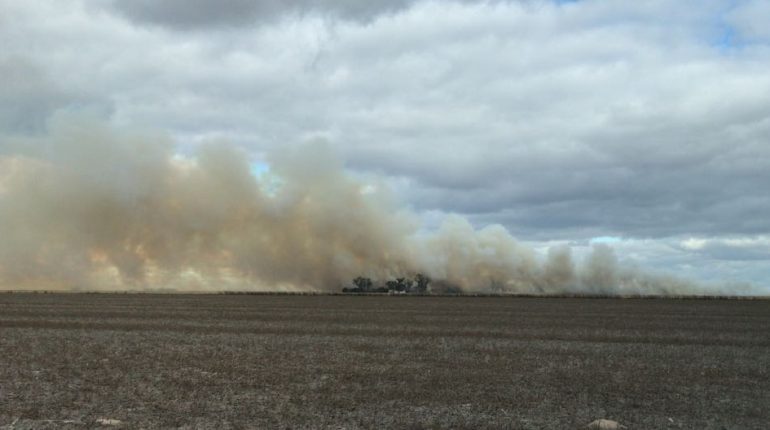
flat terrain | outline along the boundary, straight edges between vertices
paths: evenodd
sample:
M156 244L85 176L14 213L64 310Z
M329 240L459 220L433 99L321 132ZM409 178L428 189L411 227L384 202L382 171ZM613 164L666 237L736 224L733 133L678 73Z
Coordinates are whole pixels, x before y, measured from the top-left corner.
M0 294L0 428L93 428L101 417L120 420L125 428L457 428L579 429L596 418L614 419L633 429L767 429L770 422L770 300L705 300L337 296L73 294Z

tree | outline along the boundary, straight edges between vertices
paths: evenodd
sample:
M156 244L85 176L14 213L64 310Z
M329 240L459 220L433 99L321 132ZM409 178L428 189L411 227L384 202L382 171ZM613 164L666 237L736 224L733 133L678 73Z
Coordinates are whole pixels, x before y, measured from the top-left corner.
M359 276L354 279L353 282L354 285L363 292L369 291L371 288L373 284L372 280L370 278L364 277Z
M411 291L413 285L413 281L407 278L396 278L395 285L394 284L396 291L403 292L410 292L410 289Z
M414 283L412 280L407 278L404 282L404 291L409 292L411 292L413 287Z
M425 293L427 292L427 288L431 280L428 276L418 273L415 277L416 285L416 289L418 293Z

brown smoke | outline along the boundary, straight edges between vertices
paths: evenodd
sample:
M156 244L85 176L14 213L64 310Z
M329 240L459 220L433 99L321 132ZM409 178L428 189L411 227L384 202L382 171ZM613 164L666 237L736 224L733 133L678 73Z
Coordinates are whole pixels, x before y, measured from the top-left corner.
M597 246L584 264L577 267L568 248L552 249L544 263L539 260L534 251L518 243L503 227L493 226L477 230L461 217L450 217L436 233L418 234L416 216L395 209L385 191L365 187L345 174L341 164L320 144L272 154L270 178L254 178L244 153L223 143L204 145L194 157L175 156L173 142L166 138L136 133L120 133L100 125L77 120L52 126L51 136L21 143L16 146L35 149L0 156L0 289L159 290L281 290L312 291L337 290L359 274L381 281L422 272L434 278L436 287L449 286L477 292L565 293L570 292L610 293L684 294L697 291L696 285L620 268L610 248Z

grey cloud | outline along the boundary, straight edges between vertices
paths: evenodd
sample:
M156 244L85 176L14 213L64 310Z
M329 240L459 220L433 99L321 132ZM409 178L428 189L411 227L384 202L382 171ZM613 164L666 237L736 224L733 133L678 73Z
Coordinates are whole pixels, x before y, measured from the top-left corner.
M133 21L185 30L245 26L278 18L288 15L318 14L364 21L369 20L380 14L395 11L407 6L413 0L379 0L367 1L345 0L325 0L321 1L303 0L253 0L169 0L165 1L141 0L115 0L112 4L115 9Z
M498 175L498 181L495 185L461 193L449 188L428 187L423 189L418 184L412 192L417 205L425 209L439 208L483 217L486 222L498 221L527 237L559 236L563 234L576 235L576 229L586 229L586 233L577 236L595 235L597 229L604 230L605 234L615 234L619 232L638 237L662 237L687 233L698 234L756 234L770 230L770 221L759 214L770 213L770 201L761 185L770 183L768 174L753 174L735 169L715 175L707 166L699 165L685 170L674 171L655 167L614 172L597 169L585 169L579 174L573 170L578 166L564 166L564 171L537 172L537 166L522 172L509 173L502 171L490 172L489 176ZM760 152L756 157L767 157Z
M48 79L43 70L28 59L20 56L9 55L0 58L0 74L3 78L3 83L0 87L0 130L13 133L31 133L43 130L46 120L56 109L67 105L71 98L58 88Z

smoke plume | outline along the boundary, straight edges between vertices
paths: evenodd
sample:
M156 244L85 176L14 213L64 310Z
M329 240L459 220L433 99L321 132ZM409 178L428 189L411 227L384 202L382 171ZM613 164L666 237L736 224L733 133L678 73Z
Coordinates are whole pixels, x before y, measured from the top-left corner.
M179 156L171 140L148 134L118 132L102 125L79 121L59 121L45 137L15 142L0 160L0 289L134 290L246 290L335 291L359 274L383 282L394 277L425 273L434 280L433 288L474 292L652 294L684 294L701 292L697 285L620 267L610 247L598 246L583 264L576 264L569 248L553 248L544 260L518 242L500 225L477 230L461 217L450 217L435 233L420 232L416 216L394 206L385 189L363 186L345 173L342 166L323 145L313 145L271 154L269 174L255 177L244 153L223 143L205 145L193 156Z

